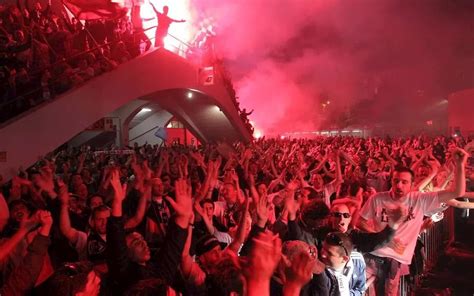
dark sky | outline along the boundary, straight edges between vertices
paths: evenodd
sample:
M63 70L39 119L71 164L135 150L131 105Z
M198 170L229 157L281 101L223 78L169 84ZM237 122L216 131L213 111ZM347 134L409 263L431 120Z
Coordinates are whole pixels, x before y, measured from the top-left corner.
M474 86L474 0L412 0L408 1L382 0L290 0L286 1L272 0L236 1L196 0L200 12L216 19L219 38L218 47L228 62L242 105L255 111L252 117L258 127L267 132L277 132L317 129L321 122L321 99L332 101L328 109L334 117L363 99L375 99L373 109L379 114L373 114L373 122L393 116L395 108L397 116L405 114L407 124L415 120L412 115L422 111L445 99L450 92Z

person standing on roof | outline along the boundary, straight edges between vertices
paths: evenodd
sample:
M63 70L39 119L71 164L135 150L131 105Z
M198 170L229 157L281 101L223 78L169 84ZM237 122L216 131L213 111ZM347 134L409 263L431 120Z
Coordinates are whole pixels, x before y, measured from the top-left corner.
M151 6L152 6L154 11L155 11L158 22L158 26L156 30L155 37L155 47L163 47L164 45L164 39L168 33L168 30L171 24L172 23L174 22L181 23L186 21L184 19L178 20L173 19L168 16L169 8L168 6L163 6L163 11L162 13L158 11L154 5L150 1Z

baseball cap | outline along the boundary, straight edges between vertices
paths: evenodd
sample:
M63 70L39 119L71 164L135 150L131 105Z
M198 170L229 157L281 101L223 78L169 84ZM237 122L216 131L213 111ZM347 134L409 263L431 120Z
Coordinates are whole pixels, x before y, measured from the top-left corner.
M196 249L196 255L199 256L211 250L217 246L221 247L220 243L219 242L214 236L210 235L206 235L197 241L195 251Z

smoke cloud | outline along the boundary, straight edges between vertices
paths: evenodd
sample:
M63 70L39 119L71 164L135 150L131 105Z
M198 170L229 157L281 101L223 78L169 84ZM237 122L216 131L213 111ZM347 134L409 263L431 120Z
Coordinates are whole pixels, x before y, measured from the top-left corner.
M267 134L276 134L289 131L314 130L329 120L351 110L362 100L370 100L370 114L351 114L363 118L365 123L374 124L383 121L391 121L407 125L418 124L424 120L422 115L414 118L413 114L433 116L430 106L443 99L451 92L474 86L474 2L467 0L398 1L292 0L281 1L267 0L239 1L195 0L192 4L201 18L212 18L216 25L217 38L217 50L227 60L242 107L256 110L250 117L257 127ZM322 106L328 100L330 105Z

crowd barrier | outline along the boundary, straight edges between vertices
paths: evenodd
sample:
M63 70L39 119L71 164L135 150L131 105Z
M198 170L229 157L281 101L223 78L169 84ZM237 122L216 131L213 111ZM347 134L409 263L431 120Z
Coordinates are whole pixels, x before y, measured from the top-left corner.
M422 273L415 275L406 275L401 278L400 283L399 296L410 296L415 295L415 288L420 285L422 280L433 268L437 263L438 259L443 253L446 247L454 241L454 209L451 207L444 212L444 217L440 222L435 223L433 227L421 233L420 238L424 246L424 261Z

